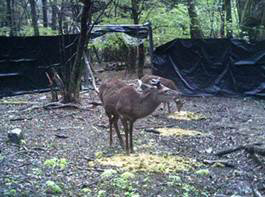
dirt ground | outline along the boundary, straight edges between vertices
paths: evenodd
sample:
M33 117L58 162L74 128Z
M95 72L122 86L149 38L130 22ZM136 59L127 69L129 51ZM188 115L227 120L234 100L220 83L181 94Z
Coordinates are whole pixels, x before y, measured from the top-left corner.
M199 97L182 97L185 103L181 112L168 115L160 106L153 114L136 122L134 133L135 154L127 156L121 148L115 134L113 147L109 147L108 120L101 105L92 109L88 103L92 101L99 101L97 95L92 91L81 92L83 109L66 108L58 109L45 109L41 106L50 102L50 93L30 94L0 99L0 196L96 196L100 197L109 196L159 196L163 197L172 196L254 196L265 196L264 157L259 156L255 159L252 155L243 150L236 151L220 157L215 156L216 152L241 145L256 143L263 143L265 139L265 101L253 98ZM24 134L24 139L20 145L8 142L7 132L15 128L20 128ZM107 77L118 76L113 73Z

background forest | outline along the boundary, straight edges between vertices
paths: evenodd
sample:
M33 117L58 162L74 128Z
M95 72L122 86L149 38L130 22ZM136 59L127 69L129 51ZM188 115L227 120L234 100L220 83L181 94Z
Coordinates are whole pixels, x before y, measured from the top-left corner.
M224 38L228 37L243 38L254 40L263 40L265 32L264 28L265 22L265 0L167 0L113 0L104 12L97 24L142 24L150 21L153 26L155 47L175 38ZM77 0L4 0L0 2L0 35L5 36L22 36L55 35L59 33L69 34L77 32L80 21L80 12L82 8L82 4ZM92 21L96 19L108 1L93 1L92 17Z
M77 54L69 79L65 75L63 78L65 85L65 102L74 101L78 100L79 90L82 72L85 68L82 63L83 50L90 39L87 35L90 31L87 26L92 25L123 24L145 24L151 21L153 32L154 48L176 38L190 38L194 39L215 38L238 38L253 41L263 40L265 33L265 0L165 0L82 0L16 0L6 0L0 2L0 35L5 36L30 36L61 35L79 33L81 38L76 54ZM93 49L89 57L96 59L100 63L105 62L116 65L125 65L129 74L137 73L138 78L142 78L144 67L147 62L147 42L136 41L125 35L114 33L91 42L89 49ZM70 98L74 91L75 99ZM67 84L74 80L76 84ZM89 60L93 63L92 59Z

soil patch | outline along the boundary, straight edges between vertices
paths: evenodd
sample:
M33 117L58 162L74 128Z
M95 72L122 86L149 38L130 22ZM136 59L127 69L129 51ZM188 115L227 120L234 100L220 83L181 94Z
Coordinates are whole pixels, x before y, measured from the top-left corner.
M259 163L243 150L234 152L220 157L215 156L215 152L240 145L265 141L265 101L253 98L201 97L182 97L185 103L181 112L169 117L160 107L151 115L136 122L134 134L135 155L126 156L120 146L115 135L113 147L109 147L108 120L102 107L91 107L88 102L100 100L93 91L81 92L83 109L45 109L40 106L48 103L50 99L50 93L22 95L10 98L3 98L0 103L0 196L49 196L53 195L64 196L218 196L230 196L234 195L243 196L265 196L264 157L257 156ZM7 141L7 132L18 127L23 131L24 139L20 145L13 144ZM164 135L157 132L146 132L157 128L178 129L185 133L185 131L196 131L201 135ZM157 170L135 170L140 168L150 169L146 167ZM178 165L188 170L177 170ZM181 163L176 158L182 158ZM115 76L112 72L110 76Z

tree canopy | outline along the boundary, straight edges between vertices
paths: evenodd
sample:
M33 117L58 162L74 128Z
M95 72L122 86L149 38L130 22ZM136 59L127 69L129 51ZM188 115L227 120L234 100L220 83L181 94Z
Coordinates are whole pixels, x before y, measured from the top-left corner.
M131 24L144 23L148 21L152 23L154 31L154 41L156 46L175 38L189 38L193 37L212 38L224 38L228 37L241 38L260 40L264 39L264 32L265 16L264 12L265 4L264 0L200 0L196 1L192 0L180 0L176 1L170 0L113 0L111 4L106 10L100 20L98 24ZM65 34L76 33L80 23L80 15L83 4L77 0L32 0L28 1L24 0L19 1L11 0L0 1L0 35L9 36L53 35L58 34L60 31ZM100 0L93 0L92 21L96 19L104 5L108 1Z

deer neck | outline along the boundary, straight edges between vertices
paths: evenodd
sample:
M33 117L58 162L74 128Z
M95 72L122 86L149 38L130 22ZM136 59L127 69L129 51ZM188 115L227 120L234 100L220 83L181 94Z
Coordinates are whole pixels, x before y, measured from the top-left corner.
M161 102L156 99L155 97L156 96L151 93L147 93L140 95L139 100L134 108L135 110L135 115L138 117L136 118L141 118L146 116L150 114L159 106Z

